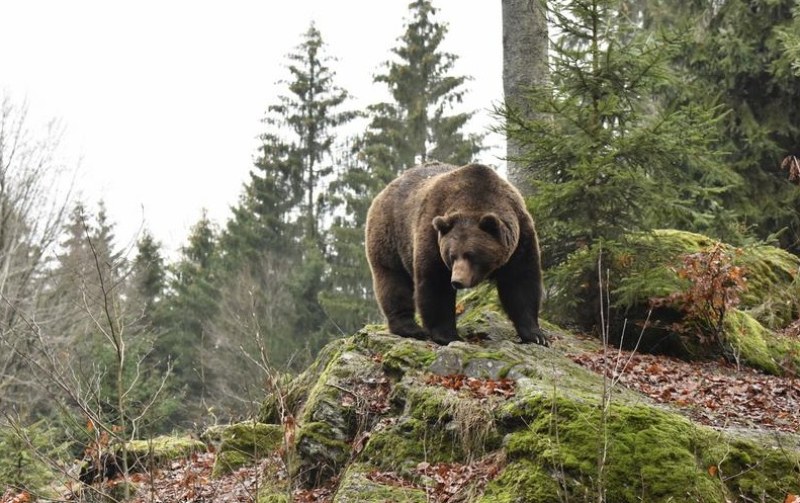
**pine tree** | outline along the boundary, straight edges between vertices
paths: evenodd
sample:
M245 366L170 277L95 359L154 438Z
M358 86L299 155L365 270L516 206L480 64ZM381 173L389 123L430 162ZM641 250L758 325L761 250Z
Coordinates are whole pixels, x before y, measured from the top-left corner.
M572 251L600 239L614 239L629 231L667 226L719 234L727 231L728 214L721 209L720 194L739 181L712 151L718 110L687 101L683 96L668 92L675 85L687 86L670 67L678 45L644 32L609 0L553 2L550 13L557 33L562 35L553 43L552 86L538 86L530 101L539 118L531 120L507 110L507 130L528 152L523 158L540 177L532 202L547 263L560 263Z

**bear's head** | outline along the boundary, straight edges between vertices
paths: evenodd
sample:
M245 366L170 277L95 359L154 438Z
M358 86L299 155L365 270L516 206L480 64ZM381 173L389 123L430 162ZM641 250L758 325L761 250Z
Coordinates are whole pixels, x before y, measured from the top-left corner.
M507 262L516 247L517 241L517 232L500 219L495 213L469 214L455 212L442 216L436 216L431 223L438 233L438 244L441 258L451 272L451 284L455 289L470 288L478 284Z

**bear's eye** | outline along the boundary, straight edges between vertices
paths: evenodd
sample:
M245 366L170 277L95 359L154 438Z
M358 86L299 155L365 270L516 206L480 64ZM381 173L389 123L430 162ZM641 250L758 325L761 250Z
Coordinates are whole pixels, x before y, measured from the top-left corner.
M463 254L463 258L468 261L472 262L474 258L474 253L472 252L466 252Z

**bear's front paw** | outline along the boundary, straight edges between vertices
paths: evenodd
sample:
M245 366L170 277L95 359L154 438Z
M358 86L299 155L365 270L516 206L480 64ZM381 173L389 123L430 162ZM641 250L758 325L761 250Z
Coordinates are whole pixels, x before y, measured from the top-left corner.
M412 320L404 320L406 321L389 323L389 329L391 333L406 338L411 338L421 340L428 340L428 333Z
M549 342L547 337L541 329L537 327L530 332L526 334L520 333L520 337L523 343L535 343L547 347L549 346Z
M448 332L432 331L430 335L430 339L437 344L444 346L452 342L461 340L456 333Z

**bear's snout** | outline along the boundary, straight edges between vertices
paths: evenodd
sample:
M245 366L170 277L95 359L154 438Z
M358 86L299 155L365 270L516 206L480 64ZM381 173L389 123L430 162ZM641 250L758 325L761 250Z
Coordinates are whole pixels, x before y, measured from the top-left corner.
M457 290L474 286L474 276L472 273L472 269L468 261L463 259L460 259L455 261L452 268L451 281L452 287Z

